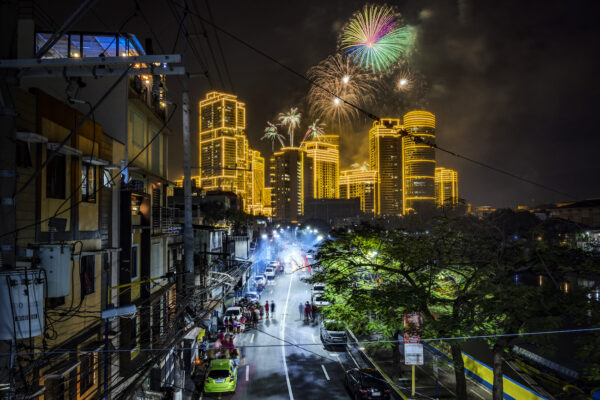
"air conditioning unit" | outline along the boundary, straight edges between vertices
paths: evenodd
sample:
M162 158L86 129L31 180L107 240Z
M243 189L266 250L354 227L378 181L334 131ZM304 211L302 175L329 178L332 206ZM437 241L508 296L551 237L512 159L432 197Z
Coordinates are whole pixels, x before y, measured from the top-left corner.
M29 269L25 270L0 270L0 316L0 340L24 339L41 335L44 329L44 273L39 269Z
M38 246L38 255L40 262L39 267L45 271L47 282L47 290L46 297L50 298L54 298L66 296L70 294L71 274L71 246L62 244L43 244Z

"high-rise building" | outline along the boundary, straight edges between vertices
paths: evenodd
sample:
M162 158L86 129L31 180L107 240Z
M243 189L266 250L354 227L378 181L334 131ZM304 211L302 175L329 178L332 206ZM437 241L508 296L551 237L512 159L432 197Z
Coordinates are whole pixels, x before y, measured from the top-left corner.
M303 185L305 172L304 163L304 151L296 147L283 147L270 158L270 185L272 188L272 211L273 217L279 220L296 221L303 215L304 197L304 187Z
M453 206L458 204L458 173L454 170L442 167L437 167L435 170L435 188L436 206Z
M209 190L219 189L231 191L246 199L246 185L247 155L248 144L245 134L245 123L246 115L245 104L237 100L237 96L211 90L199 104L200 112L200 143L199 160L201 184L202 188Z
M339 135L322 135L317 140L306 141L302 143L301 147L304 151L305 163L307 172L306 181L304 184L304 193L306 198L313 198L317 199L328 198L339 198Z
M403 190L402 177L402 139L400 132L402 127L400 119L382 119L375 122L369 132L369 159L370 169L376 172L377 180L375 213L378 215L401 215L403 211L402 188Z
M426 111L411 111L404 115L403 126L406 133L402 138L403 156L403 205L404 213L417 209L422 205L435 206L435 149L429 145L435 143L435 115Z
M366 214L373 215L376 213L377 191L377 171L362 169L354 169L350 170L344 170L340 171L340 198L347 199L356 198L360 198L360 210Z
M259 215L263 214L263 209L264 203L263 201L265 177L265 161L260 152L256 150L248 150L249 160L248 164L250 167L248 182L249 182L247 192L249 198L247 212L248 212L254 215Z
M263 194L262 199L263 203L263 210L262 214L267 217L271 217L273 215L272 208L272 187L264 187L263 190Z

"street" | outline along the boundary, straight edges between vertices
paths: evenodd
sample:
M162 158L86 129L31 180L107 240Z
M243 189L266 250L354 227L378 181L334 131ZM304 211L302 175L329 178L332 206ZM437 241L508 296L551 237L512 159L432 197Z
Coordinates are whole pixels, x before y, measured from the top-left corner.
M257 330L251 329L235 338L236 345L241 351L241 360L238 372L238 382L236 394L221 395L222 399L313 399L326 396L332 399L345 399L349 397L343 383L344 369L356 367L355 360L345 351L326 351L320 341L318 323L304 323L299 312L299 304L310 299L310 285L300 280L307 273L287 271L276 278L275 285L267 286L262 294L261 302L275 300L276 310L274 315L260 323Z

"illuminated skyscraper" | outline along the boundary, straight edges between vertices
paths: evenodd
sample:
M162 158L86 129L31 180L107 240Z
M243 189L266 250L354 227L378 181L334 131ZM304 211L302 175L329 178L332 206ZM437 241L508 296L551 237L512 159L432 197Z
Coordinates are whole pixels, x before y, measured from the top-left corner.
M435 149L421 141L433 144L435 143L435 117L432 113L425 111L410 111L403 117L403 126L407 134L402 138L403 152L403 175L404 213L408 212L417 208L421 205L435 205ZM412 137L418 137L420 141L415 141Z
M435 186L436 206L453 206L458 204L458 176L457 171L438 166L435 170Z
M248 150L250 170L248 174L248 204L249 204L247 212L254 215L259 215L263 214L263 200L265 176L265 161L258 150Z
M360 210L366 214L374 215L376 210L377 192L377 171L361 169L353 169L351 170L344 170L340 171L340 198L350 199L353 198L360 198Z
M339 198L339 135L322 135L316 140L307 141L303 142L301 146L305 153L305 163L307 172L306 181L304 184L304 191L306 198L313 198L317 199L328 198Z
M245 134L246 111L245 104L237 100L237 96L213 91L206 94L205 100L200 101L200 155L199 160L201 185L204 189L211 190L218 189L232 191L241 196L245 204L247 199L246 195L247 183L246 185L247 155L248 144Z
M376 199L375 212L378 215L401 215L403 211L402 188L403 190L402 177L402 139L400 134L401 124L400 119L382 119L375 122L369 132L369 161L371 170L376 171L377 175Z
M279 220L293 221L297 221L299 217L303 215L304 197L304 189L303 184L305 171L304 170L304 151L296 147L283 147L270 158L270 185L272 188L272 209L273 217Z
M267 217L271 217L273 215L272 208L272 187L264 187L263 190L263 194L262 198L263 204L263 215Z

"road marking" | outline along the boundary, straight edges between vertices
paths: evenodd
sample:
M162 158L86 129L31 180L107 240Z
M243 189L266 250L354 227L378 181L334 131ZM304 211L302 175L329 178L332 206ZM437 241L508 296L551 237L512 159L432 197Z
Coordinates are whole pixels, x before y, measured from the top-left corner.
M245 378L246 382L249 381L249 372L250 366L248 365L247 364L246 369Z
M355 364L357 368L360 368L359 365L356 360L352 355L350 351L347 349L346 349L348 354L349 354L351 358Z
M322 363L321 366L325 375L326 379L329 381L330 379L325 367Z
M254 341L255 335L256 334L252 333L250 341L252 344Z
M286 346L281 346L281 350L286 379L287 386L290 400L294 400L288 371L286 358L285 351ZM282 342L285 338L285 326L286 316L289 300L291 289L292 281L294 276L292 275L289 282L288 291L284 308L285 312L283 318L281 328L281 332Z
M313 336L315 335L311 333L311 335L313 343L317 343L316 340L315 336Z

